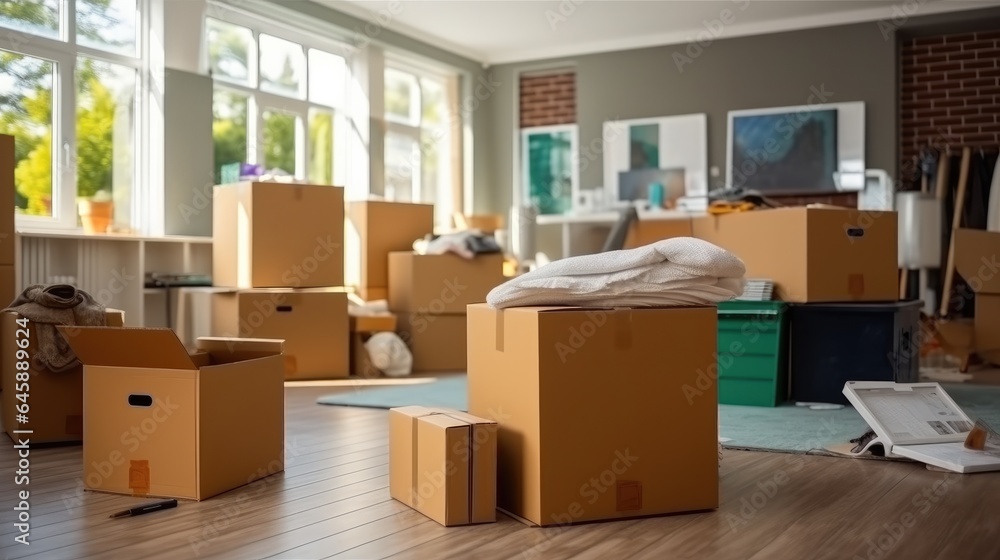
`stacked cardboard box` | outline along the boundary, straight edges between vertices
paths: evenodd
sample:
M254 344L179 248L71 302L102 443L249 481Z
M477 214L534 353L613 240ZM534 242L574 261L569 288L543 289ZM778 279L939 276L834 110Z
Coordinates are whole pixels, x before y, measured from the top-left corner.
M314 185L248 182L215 187L213 210L213 284L231 289L213 296L212 325L215 336L284 339L285 376L288 380L345 377L349 376L349 347L347 297L344 287L344 190L339 187Z
M413 352L413 372L445 371L466 371L466 340L467 334L466 309L469 304L483 302L491 289L504 282L503 271L503 257L500 253L480 255L472 259L465 259L453 253L438 255L421 255L411 252L390 252L388 264L389 291L388 300L390 310L398 315L398 331Z
M414 241L434 232L434 205L380 201L359 201L349 203L346 237L346 248L347 262L353 265L349 269L348 285L354 286L361 298L369 301L386 299L389 284L388 267L388 257L391 252L412 251Z
M15 248L14 213L9 210L0 213L0 304L4 307L14 300L16 287L15 270ZM0 135L0 200L12 201L15 197L14 175L15 165L15 138L7 135Z
M379 376L382 372L372 363L365 344L376 332L395 332L397 327L397 315L390 313L368 314L357 314L350 310L350 349L351 375L368 378Z
M1000 233L980 230L956 229L953 235L955 268L975 294L975 320L955 320L939 322L936 327L944 347L952 354L963 357L967 362L967 357L976 354L985 361L1000 366L1000 273L1000 269L997 265L997 257L1000 253Z

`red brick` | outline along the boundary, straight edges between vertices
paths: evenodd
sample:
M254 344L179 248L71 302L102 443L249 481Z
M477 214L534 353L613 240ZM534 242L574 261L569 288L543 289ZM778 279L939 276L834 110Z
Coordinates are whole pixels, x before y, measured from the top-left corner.
M981 111L979 107L955 107L948 110L949 114L953 116L957 116L978 115Z
M989 39L1000 40L1000 30L995 31L981 31L976 33L976 39Z
M913 64L917 65L941 63L949 61L951 56L955 56L947 54L929 54L926 55L914 57ZM955 53L960 55L964 55L964 53Z
M993 49L986 49L977 51L977 58L981 60L991 59L995 59L1000 58L1000 48L995 48Z
M963 135L963 140L967 143L991 143L996 141L996 135L992 133L976 133L974 134L969 134Z
M989 77L1000 77L1000 68L996 68L992 69L982 69L978 70L978 76L982 78Z
M998 100L993 96L986 95L988 96L982 96L966 98L965 101L966 105L971 106L975 106L990 105L994 104Z
M979 40L971 41L963 43L963 51L973 51L991 49L995 48L996 44L994 40L990 39L985 40Z
M934 126L955 126L963 124L963 117L943 117L941 118L934 118L932 122Z
M951 62L941 63L928 65L926 68L929 73L959 71L962 67L961 63Z
M944 44L946 38L942 36L934 36L932 37L925 37L915 38L913 41L915 45L937 45Z
M924 45L917 45L911 41L910 43L903 45L901 52L906 56L918 56L928 54L930 53L928 46Z
M965 80L975 78L977 77L977 70L964 70L966 71L952 72L948 72L948 80Z
M927 100L942 99L947 97L948 89L945 87L938 89L930 89L925 92L921 92L916 96L917 100Z
M1000 85L1000 77L983 77L975 79L968 79L963 82L963 86L969 88L985 88Z
M945 107L960 107L966 104L964 99L953 99L949 98L944 100L936 100L932 103L934 108Z
M1000 85L997 87L979 87L979 93L984 96L988 95L992 95L1000 97Z
M964 124L969 125L978 125L976 126L990 125L994 124L994 119L993 115L987 114L981 114L965 117L965 121Z
M933 107L932 102L928 101L904 101L901 105L903 110L917 110L922 108L927 109Z
M948 98L951 99L956 98L960 98L975 97L979 95L977 89L973 87L967 88L957 88L948 90Z
M931 45L929 49L931 54L957 52L962 50L962 46L959 42L954 44Z
M982 132L987 133L1000 133L1000 123L996 123L994 124L984 124L980 126Z
M948 61L956 61L973 60L977 58L976 52L965 51L959 52L951 53L944 55Z
M959 134L963 136L963 137L968 134L975 134L979 132L979 125L960 125L958 126L951 126L949 130L951 134Z
M945 36L944 39L946 43L965 43L970 41L974 41L976 37L975 33L965 33L961 34L954 34Z
M969 70L974 69L991 69L997 67L997 60L993 59L978 59L976 60L963 62L963 69Z
M955 86L954 82L941 78L940 80L932 81L928 81L927 84L929 90L946 90L951 89Z

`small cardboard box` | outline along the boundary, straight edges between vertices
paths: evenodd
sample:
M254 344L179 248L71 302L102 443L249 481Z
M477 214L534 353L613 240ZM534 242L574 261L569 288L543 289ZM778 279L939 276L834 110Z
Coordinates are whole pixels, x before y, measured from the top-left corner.
M83 437L83 367L79 366L59 373L36 369L29 358L29 379L26 385L17 380L18 351L23 349L30 358L36 354L38 339L35 323L29 322L27 326L27 348L20 348L18 341L23 339L25 330L17 321L21 316L13 311L0 314L0 331L3 361L0 371L2 378L2 396L3 426L8 435L16 441L13 430L31 430L31 434L16 437L29 437L33 443L65 443L80 442ZM121 327L124 322L124 311L108 309L105 316L106 325L110 327ZM17 406L26 402L28 406L28 422L22 424L16 421ZM16 398L20 394L26 394L23 401ZM78 331L72 330L67 336L71 336Z
M190 354L171 329L85 327L69 343L84 363L84 482L87 489L122 494L202 500L284 470L284 396L281 340L198 338L196 354Z
M12 201L15 197L15 182L14 178L15 166L15 137L7 135L0 135L0 200ZM15 230L14 226L15 216L13 211L7 210L0 213L0 265L13 265L15 260ZM10 301L6 300L4 305Z
M347 285L370 290L385 290L389 284L387 259L390 252L412 250L414 241L434 232L434 206L430 204L421 204L383 201L358 201L349 203L346 239L347 263L358 263L358 268L349 268ZM361 296L367 300L384 299L384 291L381 298Z
M365 343L376 332L395 332L397 327L397 316L391 313L364 315L356 315L349 309L350 316L351 346L350 355L352 375L363 377L376 377L381 373L371 362Z
M445 526L496 522L496 509L497 427L496 422L449 409L426 408L419 405L390 409L390 496Z
M411 252L394 252L389 255L389 286L388 303L391 311L430 314L465 313L467 304L484 302L489 291L507 280L503 275L503 257L501 253L478 255L472 259L465 259L455 254L431 255L422 255Z
M463 314L438 315L413 313L400 313L397 328L399 335L407 344L413 356L412 372L460 372L467 370L467 316Z
M748 278L768 278L775 282L777 299L790 302L898 301L898 242L897 217L894 212L870 212L847 209L798 207L742 212L693 219L693 236L713 243L732 252L745 262Z
M655 308L607 310L566 307L529 307L498 310L481 303L469 307L469 413L498 421L498 508L539 526L716 509L719 505L717 375L717 311L715 307Z
M678 237L692 237L692 219L688 217L666 219L649 219L636 221L629 230L625 243L625 249L641 247L661 240Z
M1000 365L1000 263L1000 233L969 229L956 229L953 235L954 262L956 269L975 294L975 315L971 345L975 352L983 359L994 364ZM938 329L946 339L950 333L952 339L957 338L961 328L942 323Z
M297 184L246 182L215 187L213 206L213 281L216 286L241 288L268 287L335 287L344 285L344 190L340 187Z
M284 340L285 379L290 380L344 378L349 376L349 325L346 292L333 288L308 288L299 290L287 289L250 289L215 293L212 297L212 335L223 337L258 338Z

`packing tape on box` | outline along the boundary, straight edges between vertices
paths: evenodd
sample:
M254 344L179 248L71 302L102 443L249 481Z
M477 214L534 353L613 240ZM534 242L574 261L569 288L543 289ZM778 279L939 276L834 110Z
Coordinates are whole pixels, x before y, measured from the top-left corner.
M504 352L504 310L500 309L495 310L496 324L495 347L498 352Z
M863 296L865 292L864 281L864 275L859 273L848 275L848 292L852 297L859 298Z
M612 321L614 322L615 334L615 349L629 349L632 345L632 313L630 308L615 308L612 313Z
M150 485L150 473L148 460L131 460L129 470L129 488L133 491L133 495L144 496L149 493Z

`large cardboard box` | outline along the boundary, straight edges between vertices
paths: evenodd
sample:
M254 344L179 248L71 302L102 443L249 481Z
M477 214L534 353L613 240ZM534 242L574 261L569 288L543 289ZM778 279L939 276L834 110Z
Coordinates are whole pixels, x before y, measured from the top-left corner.
M441 315L403 312L398 314L398 334L407 344L413 356L412 372L462 372L467 370L467 316L463 314L445 314Z
M212 335L223 337L258 338L284 340L285 379L290 380L340 378L349 377L349 324L346 292L333 288L308 288L304 289L251 289L214 293L212 300Z
M665 239L679 237L692 237L692 219L688 217L678 217L676 218L639 220L631 226L627 235L624 248L628 249L644 246Z
M14 301L16 294L16 284L15 267L12 265L0 265L0 305L0 309L5 308Z
M83 437L83 367L79 366L59 373L36 369L29 358L29 376L27 384L17 379L19 358L18 351L22 350L30 358L36 355L38 344L38 332L33 322L28 322L26 329L16 321L22 317L13 311L0 314L0 331L3 361L0 371L2 378L2 405L4 430L14 440L27 437L34 443L68 443L81 441ZM121 327L124 322L124 311L108 309L106 313L106 324L110 327ZM21 404L28 404L27 423L17 422L17 407ZM27 331L27 347L21 349L19 342ZM30 434L15 435L13 430L31 430ZM72 337L76 330L71 330L68 336ZM18 395L25 395L24 400L19 400Z
M347 284L359 288L363 291L374 290L375 295L388 288L388 255L392 252L412 250L414 241L434 232L434 206L430 204L421 204L383 201L358 201L348 204L348 218L346 238L349 269ZM365 299L382 299L377 297L365 297Z
M15 163L15 140L13 136L5 135L0 135L0 200L14 201L15 195L15 183L14 179ZM15 216L11 207L0 213L0 265L13 265L15 260L15 230L14 226Z
M472 259L465 259L455 254L431 255L422 255L411 252L394 252L389 255L389 283L388 304L391 311L431 314L465 313L467 304L484 302L489 291L507 280L503 275L503 255L499 253L479 255Z
M716 361L717 311L714 307L660 308L607 310L566 307L531 307L496 310L483 303L469 306L469 413L498 421L498 508L539 526L714 509L719 505Z
M375 332L395 332L397 327L397 316L391 313L369 314L356 314L349 308L351 346L350 351L350 369L352 375L365 378L378 377L382 372L373 365L365 344Z
M939 323L939 331L954 346L969 346L982 358L991 363L1000 365L1000 263L1000 233L968 229L956 229L953 234L953 242L954 260L956 269L975 294L975 316L972 328L971 340L960 342L963 337L968 338L968 325L961 322Z
M792 302L897 301L898 295L897 248L898 244L897 215L893 212L876 213L848 209L796 207L734 213L693 219L693 236L716 244L734 253L745 262L748 278L768 278L774 281L778 300Z
M284 470L284 397L281 340L201 338L197 341L198 353L189 353L171 329L87 327L69 341L74 350L84 363L84 482L87 489L124 494L202 500Z
M449 526L496 522L496 467L497 459L496 422L449 409L410 406L390 409L390 496L419 511L442 525Z
M342 187L295 184L250 182L216 186L214 191L213 212L213 281L216 286L245 288L262 287L335 287L344 285L344 192Z

